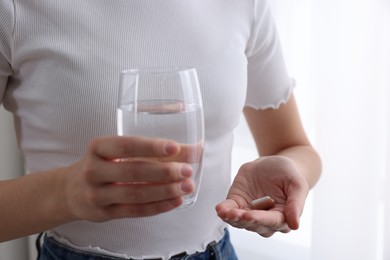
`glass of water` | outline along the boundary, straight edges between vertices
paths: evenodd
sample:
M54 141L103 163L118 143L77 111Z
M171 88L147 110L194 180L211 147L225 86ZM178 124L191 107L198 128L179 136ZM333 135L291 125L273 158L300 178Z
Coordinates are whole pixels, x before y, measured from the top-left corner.
M184 209L190 207L195 203L197 196L201 179L204 141L204 122L202 101L196 69L183 67L132 69L121 71L118 100L117 117L118 135L125 136L140 136L152 138L161 138L173 140L181 144L180 153L169 160L188 163L192 167L193 173L192 178L195 184L195 191L191 194L184 196L184 202L178 209Z

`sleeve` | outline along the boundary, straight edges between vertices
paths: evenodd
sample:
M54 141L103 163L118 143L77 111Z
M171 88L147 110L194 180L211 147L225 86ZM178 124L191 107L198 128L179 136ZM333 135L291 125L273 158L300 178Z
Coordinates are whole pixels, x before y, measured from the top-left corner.
M286 102L290 96L295 85L295 81L289 77L286 67L279 39L269 4L266 0L254 0L254 12L252 29L250 38L247 45L246 54L248 61L248 82L246 102L245 105L257 109L277 108L282 104Z
M0 5L0 105L2 102L3 98L6 88L8 80L8 77L12 75L11 58L11 43L13 34L14 26L14 8L13 1L5 0L1 0Z

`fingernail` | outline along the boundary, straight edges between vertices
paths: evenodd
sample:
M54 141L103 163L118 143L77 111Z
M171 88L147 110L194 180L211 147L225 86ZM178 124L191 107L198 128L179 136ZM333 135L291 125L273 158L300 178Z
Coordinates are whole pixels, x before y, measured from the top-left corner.
M165 145L164 150L165 148L165 153L168 155L175 154L177 151L177 145L175 143L171 142L167 142Z
M183 181L181 187L182 191L187 192L192 192L194 188L194 186L192 182L193 181L188 180L184 180L186 181Z
M182 164L181 169L181 173L182 177L187 178L192 176L192 167L187 164Z

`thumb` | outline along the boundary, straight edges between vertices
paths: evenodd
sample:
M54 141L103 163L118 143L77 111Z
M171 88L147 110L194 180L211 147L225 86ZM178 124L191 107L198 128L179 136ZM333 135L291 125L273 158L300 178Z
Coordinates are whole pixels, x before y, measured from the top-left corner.
M288 197L285 208L285 214L284 212L286 222L290 229L295 230L299 229L300 222L300 218L303 212L304 207L306 198L307 197L307 193L303 191L299 191L295 190L293 194Z

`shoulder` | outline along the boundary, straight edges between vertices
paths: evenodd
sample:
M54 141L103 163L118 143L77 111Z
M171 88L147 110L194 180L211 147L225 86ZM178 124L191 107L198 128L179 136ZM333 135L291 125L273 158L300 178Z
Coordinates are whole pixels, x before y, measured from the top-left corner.
M252 24L251 37L248 42L247 51L247 56L251 56L255 53L271 44L275 43L275 38L277 34L269 2L266 0L252 0L253 6L253 13Z

